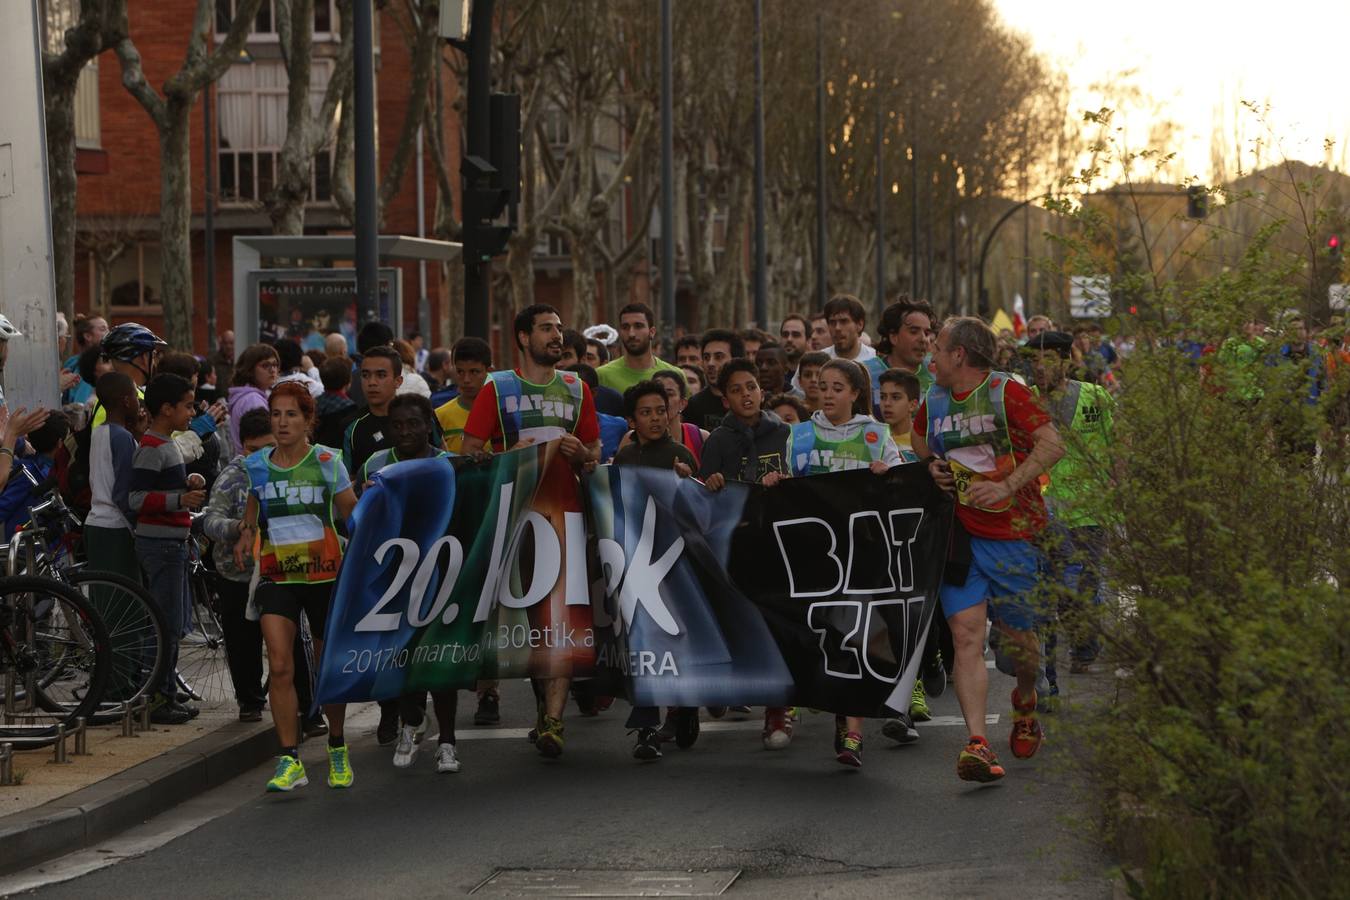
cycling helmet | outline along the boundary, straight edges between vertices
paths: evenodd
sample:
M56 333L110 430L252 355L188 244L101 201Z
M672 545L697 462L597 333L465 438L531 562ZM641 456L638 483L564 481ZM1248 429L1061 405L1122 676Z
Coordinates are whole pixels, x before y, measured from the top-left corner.
M105 359L132 362L142 356L167 347L167 343L161 339L146 327L137 323L125 323L116 326L109 330L101 344L102 354Z
M17 329L5 315L0 314L0 341L7 341L12 338L17 337L22 337L22 333Z

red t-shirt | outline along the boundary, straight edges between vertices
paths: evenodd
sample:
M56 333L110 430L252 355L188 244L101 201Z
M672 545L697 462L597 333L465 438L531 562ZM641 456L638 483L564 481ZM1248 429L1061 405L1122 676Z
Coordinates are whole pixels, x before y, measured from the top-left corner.
M464 426L464 434L491 443L494 452L502 452L505 448L503 442L497 395L494 382L488 381L476 398ZM600 439L598 420L592 394L588 385L582 382L582 403L575 429L572 433L584 444L589 444ZM517 369L515 373L523 379L523 374Z
M997 540L1031 539L1046 525L1046 513L1038 480L1032 480L1018 491L1010 508L1002 512L993 512L958 504L956 510L959 520L972 536ZM1034 446L1033 432L1052 420L1029 389L1009 378L1004 389L1004 404L1008 429L1016 463L1020 466ZM928 420L925 400L917 410L913 424L913 432L926 439ZM972 392L953 393L954 399L963 400Z

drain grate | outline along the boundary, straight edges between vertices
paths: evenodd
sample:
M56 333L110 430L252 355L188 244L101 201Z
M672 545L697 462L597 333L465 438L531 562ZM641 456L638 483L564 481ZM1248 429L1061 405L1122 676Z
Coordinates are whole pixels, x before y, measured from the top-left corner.
M490 897L710 897L722 895L740 875L740 869L649 870L553 869L499 869L469 893Z

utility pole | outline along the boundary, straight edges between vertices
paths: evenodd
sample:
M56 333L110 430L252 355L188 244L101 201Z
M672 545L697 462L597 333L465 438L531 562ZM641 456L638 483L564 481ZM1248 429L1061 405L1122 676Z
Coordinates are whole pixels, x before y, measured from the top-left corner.
M673 0L660 0L661 30L661 95L660 99L661 183L661 206L660 309L662 330L673 353L676 318L676 293L674 213L673 106Z
M357 320L359 325L378 319L378 211L376 195L373 62L373 0L357 0L352 5L353 42L354 112L355 118L354 179L355 255L357 290Z
M754 314L755 325L763 329L767 324L767 252L765 228L765 152L763 94L764 90L763 69L763 29L762 0L754 0L754 154L755 158L754 181L755 231Z
M217 147L214 135L212 112L212 101L213 85L207 85L203 90L204 150L204 265L207 343L208 354L217 350L217 311L215 287L215 239L214 216L215 193L214 158Z
M910 147L911 201L911 299L918 299L920 295L919 274L919 224L918 201L918 152L916 122L914 115L914 104L912 99L909 104L909 115L906 120L905 127Z
M493 0L476 0L472 5L470 30L467 38L468 76L466 103L466 156L461 165L466 201L472 188L484 186L492 173L487 162L491 156L490 79L491 32L493 17ZM462 217L466 227L463 254L465 270L465 334L489 339L488 282L491 264L491 253L485 258L470 232L482 222L477 210L470 210L470 203L465 201Z
M884 178L884 119L883 106L880 94L880 85L878 80L875 93L875 150L876 182L875 186L876 220L876 304L877 322L886 305L885 284L885 240L884 207L885 189Z
M816 170L817 185L816 198L816 252L817 266L816 279L817 309L823 309L828 299L827 274L827 222L825 104L823 34L823 14L817 10L816 21L816 68L817 72L816 99L816 113L817 147Z

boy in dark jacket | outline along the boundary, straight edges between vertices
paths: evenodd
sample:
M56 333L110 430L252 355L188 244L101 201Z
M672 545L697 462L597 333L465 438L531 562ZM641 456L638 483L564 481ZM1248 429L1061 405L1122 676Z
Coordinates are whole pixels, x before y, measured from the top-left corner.
M728 413L705 441L699 475L710 490L719 490L730 480L758 483L768 472L786 472L786 446L790 427L773 413L762 409L763 396L754 362L744 359L733 359L720 368L717 385Z
M730 480L757 483L769 472L786 473L787 445L790 428L774 412L762 410L763 396L755 363L738 357L722 365L717 376L717 387L729 412L704 443L700 475L708 489L718 491ZM766 708L763 739L766 749L778 750L787 746L792 732L792 723L786 708Z
M618 451L613 460L614 465L643 466L675 471L680 477L689 477L697 465L692 454L687 448L671 439L668 432L667 398L664 387L654 380L642 380L624 392L624 406L629 425L633 429L635 440ZM660 712L658 707L634 707L625 726L638 731L638 738L633 750L634 757L648 762L661 759L661 739L674 739L681 748L691 747L699 734L698 708L672 709L663 728L659 732Z

